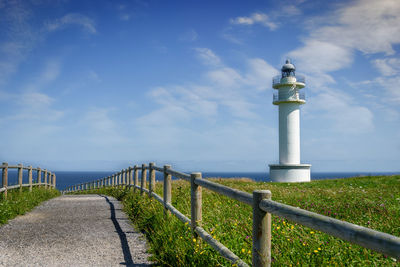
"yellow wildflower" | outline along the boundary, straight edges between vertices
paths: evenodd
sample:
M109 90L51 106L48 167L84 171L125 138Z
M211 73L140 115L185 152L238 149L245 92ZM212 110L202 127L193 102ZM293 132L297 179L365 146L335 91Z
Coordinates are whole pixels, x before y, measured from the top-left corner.
M314 234L316 232L312 231L311 230L310 234Z
M251 254L251 250L248 250L248 254Z
M278 225L277 229L279 230L280 228Z
M321 250L320 246L318 249L319 250Z
M294 226L292 224L291 229L294 229Z
M241 251L242 251L243 254L245 251L245 249L243 247Z
M193 242L196 242L197 241L196 238L193 238Z
M318 253L318 250L314 250L315 253Z

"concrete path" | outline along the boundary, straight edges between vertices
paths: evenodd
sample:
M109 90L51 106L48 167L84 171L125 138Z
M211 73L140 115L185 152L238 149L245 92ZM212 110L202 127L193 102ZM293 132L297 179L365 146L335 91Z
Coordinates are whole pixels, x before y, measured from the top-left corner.
M146 241L142 234L133 229L126 215L122 212L120 203L114 198L96 195L66 195L47 201L27 214L16 218L0 228L0 266L138 266L148 266L152 265L147 259L149 255L146 251Z

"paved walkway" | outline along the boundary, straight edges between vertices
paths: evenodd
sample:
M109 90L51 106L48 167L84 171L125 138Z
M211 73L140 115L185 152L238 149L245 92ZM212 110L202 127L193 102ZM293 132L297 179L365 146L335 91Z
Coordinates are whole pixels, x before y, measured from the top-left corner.
M126 215L122 212L120 203L113 198L99 195L66 195L47 201L24 216L19 216L0 228L0 266L138 266L151 266L147 259L149 255L146 251L146 241L142 234L133 229Z

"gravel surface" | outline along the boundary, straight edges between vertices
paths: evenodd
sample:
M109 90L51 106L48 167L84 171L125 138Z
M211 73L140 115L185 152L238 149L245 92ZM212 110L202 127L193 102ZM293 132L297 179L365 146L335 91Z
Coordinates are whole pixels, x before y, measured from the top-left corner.
M19 216L0 228L0 266L128 266L150 266L151 262L146 259L150 256L146 251L146 241L144 236L133 228L126 215L122 212L120 203L115 198L97 195L66 195L48 201L23 216Z

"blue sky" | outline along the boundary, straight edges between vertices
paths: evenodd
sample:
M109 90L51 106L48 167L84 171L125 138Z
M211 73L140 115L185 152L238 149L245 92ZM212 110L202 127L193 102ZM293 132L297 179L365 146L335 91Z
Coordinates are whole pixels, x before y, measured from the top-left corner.
M54 170L116 170L132 164L154 161L158 164L171 163L176 169L211 171L268 171L268 164L278 162L278 108L273 105L271 81L287 58L291 58L300 73L306 75L307 85L305 89L307 102L301 109L301 162L312 164L312 171L400 171L400 2L396 0L318 1L305 0L281 1L99 1L48 0L12 1L0 0L0 161L38 165Z

